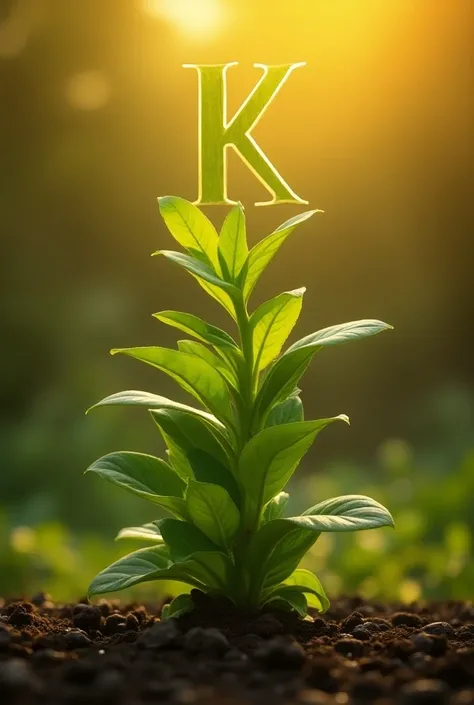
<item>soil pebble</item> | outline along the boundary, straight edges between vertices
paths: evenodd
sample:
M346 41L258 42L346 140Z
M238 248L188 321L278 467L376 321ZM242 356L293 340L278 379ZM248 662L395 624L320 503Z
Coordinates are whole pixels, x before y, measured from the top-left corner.
M454 629L449 623L445 622L435 622L428 624L424 627L424 631L429 634L444 635L451 638L454 634Z

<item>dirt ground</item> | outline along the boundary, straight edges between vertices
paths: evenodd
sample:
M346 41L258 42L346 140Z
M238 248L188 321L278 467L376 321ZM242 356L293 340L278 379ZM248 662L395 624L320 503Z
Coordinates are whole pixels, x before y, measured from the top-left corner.
M282 613L236 614L224 603L216 603L194 591L197 610L179 620L159 621L160 606L131 604L102 600L90 606L86 600L70 605L54 604L45 594L34 595L30 601L19 600L2 603L0 611L0 705L32 705L139 705L152 703L186 705L241 705L245 703L276 705L474 705L474 605L452 601L389 607L355 598L335 600L327 614L305 622Z

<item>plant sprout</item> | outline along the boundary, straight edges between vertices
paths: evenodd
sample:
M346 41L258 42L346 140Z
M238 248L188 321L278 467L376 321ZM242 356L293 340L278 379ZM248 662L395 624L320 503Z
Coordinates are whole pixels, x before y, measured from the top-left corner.
M297 565L323 532L343 532L394 525L389 511L369 496L351 495L325 500L306 510L301 516L285 517L288 494L283 490L319 432L335 421L348 423L347 415L305 421L298 383L315 355L323 348L371 336L392 327L378 320L361 320L332 326L311 334L281 351L301 312L304 289L283 292L249 313L248 300L259 278L290 233L317 211L309 211L290 219L248 251L245 214L239 203L228 212L219 235L207 217L193 204L176 196L159 198L159 210L171 234L187 252L164 251L156 252L189 272L209 295L225 308L235 325L237 337L188 313L166 310L154 315L161 322L177 328L192 339L178 341L177 350L154 346L112 350L146 363L167 374L198 401L199 407L189 406L149 392L127 391L111 395L94 406L126 405L146 407L166 443L166 460L137 452L113 452L94 462L88 470L167 510L173 516L122 530L117 538L134 538L150 545L116 561L96 576L90 585L89 596L125 589L149 580L180 581L211 595L228 598L239 609L258 609L266 605L307 615L308 606L324 613L329 603L318 577ZM193 608L191 597L183 593L166 607L165 616L177 616Z

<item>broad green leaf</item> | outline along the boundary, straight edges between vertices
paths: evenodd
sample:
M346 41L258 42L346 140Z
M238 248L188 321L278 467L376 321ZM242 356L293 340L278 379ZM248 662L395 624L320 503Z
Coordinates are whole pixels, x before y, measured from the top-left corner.
M267 417L265 425L266 427L277 426L282 424L300 422L304 420L304 413L302 401L298 396L291 396L284 401L274 406Z
M185 199L171 196L158 198L160 212L170 232L177 242L187 249L195 250L201 253L213 267L219 268L217 257L218 235L213 225L200 209Z
M186 455L176 443L161 429L162 436L167 446L166 454L170 465L180 477L186 482L191 478L194 477L193 472Z
M219 551L219 547L214 543L194 525L188 522L175 519L164 519L159 522L162 537L169 549L171 560L174 562L179 562L184 560L194 553L202 551Z
M258 509L269 501L283 489L292 475L302 457L307 451L320 431L328 425L338 420L348 422L347 415L312 421L284 424L264 429L250 440L243 450L239 462L238 477L248 496L256 505Z
M213 552L209 551L194 553L185 561L175 564L176 566L187 571L195 580L204 584L214 591L218 591L227 596L228 596L234 582L234 567L232 562L226 554L217 551Z
M208 282L208 281L197 275L193 275L201 287L206 293L217 301L229 314L235 321L237 317L235 307L233 300L237 295L235 291L232 291L232 296L221 288L220 285L216 285Z
M298 215L281 224L272 234L262 240L253 247L249 254L248 261L248 271L245 279L244 292L245 301L247 301L257 281L264 270L273 258L285 240L298 225L307 220L315 213L321 211L313 210Z
M274 591L266 600L264 604L271 604L274 608L286 611L295 611L300 617L304 618L308 613L308 602L304 593L298 590L283 586Z
M190 595L186 593L183 593L174 598L170 603L166 604L162 607L161 616L162 620L173 618L177 619L181 616L194 610L195 606L193 601Z
M301 339L292 345L284 354L287 355L298 349L312 347L321 347L342 344L356 340L363 339L377 334L383 331L392 329L393 327L379 320L370 319L359 320L333 326L320 330Z
M285 520L306 529L319 532L325 531L334 532L342 532L376 528L386 526L394 526L394 521L389 511L382 505L373 499L362 495L347 495L326 500L306 510L302 516L289 518Z
M223 362L231 371L229 378L230 379L234 380L234 385L236 390L233 394L237 401L242 397L238 391L240 388L240 383L239 381L245 373L245 362L240 348L228 346L215 347L216 354L221 358Z
M283 345L290 334L300 315L305 287L297 290L286 292L262 304L251 316L249 324L252 330L253 344L254 374L256 375L279 355Z
M218 295L214 288L216 288L229 295L231 301L239 295L239 291L234 285L227 282L219 277L210 266L195 257L178 252L166 250L161 250L154 253L154 255L161 255L170 261L180 266L197 278L202 286L215 298L217 298L227 309L228 303L224 304L227 299Z
M204 420L187 413L173 410L150 410L152 417L162 433L168 446L169 438L188 458L193 450L200 450L215 458L226 467L230 467L231 462L227 450L231 448L222 438L213 432L213 427Z
M289 494L285 492L281 492L273 498L267 505L264 512L264 521L266 522L281 518L283 515L287 504L289 499Z
M193 472L195 479L203 483L208 483L221 486L226 490L237 507L240 507L240 492L235 477L230 470L209 454L197 449L189 451L187 457Z
M239 511L226 490L217 485L191 480L188 485L186 496L186 504L189 516L194 524L209 538L218 545L228 549L239 527L240 517Z
M317 350L304 348L294 352L291 356L282 355L269 370L264 379L255 401L253 425L255 432L265 425L268 414L277 404L285 400L292 391L305 372Z
M232 389L236 391L238 387L238 381L236 372L230 362L227 362L227 359L217 355L202 343L195 341L181 340L183 341L178 341L178 349L183 352L195 355L200 357L213 366L230 385Z
M387 324L376 320L360 320L327 328L307 336L294 344L277 360L264 379L256 401L256 410L257 427L264 422L269 410L277 403L283 400L291 393L306 370L316 352L323 347L347 342L375 335L392 327Z
M167 409L179 411L194 415L204 419L215 427L217 431L225 431L225 426L213 415L196 408L170 400L164 397L143 391L130 390L110 395L91 407L88 411L98 407L107 406L144 406L147 410L154 409Z
M154 578L150 576L166 569L170 565L168 548L163 544L158 546L144 548L127 555L112 564L98 574L91 583L88 592L89 596L123 589Z
M223 330L217 327L207 323L198 317L191 314L167 310L152 315L162 322L185 332L195 337L200 341L214 345L228 345L235 346L235 342L230 335Z
M171 376L183 389L194 396L218 418L232 426L234 422L232 410L229 403L229 396L226 385L220 374L210 364L196 356L165 348L152 346L111 350L112 354L121 353L151 365Z
M266 566L266 573L264 577L264 585L265 589L277 585L287 579L297 568L301 560L318 539L320 534L315 532L311 537L311 532L305 529L301 529L295 533L289 532L283 537L279 543L276 551L270 556ZM286 521L284 518L277 521Z
M307 595L307 601L309 606L314 608L321 612L326 612L330 605L329 601L322 585L318 578L312 573L305 569L296 569L285 581L285 585L291 588L296 588Z
M294 526L285 519L279 519L262 525L257 532L251 539L245 562L245 569L251 592L254 601L259 601L263 589L268 589L282 582L292 574L305 554L317 540L318 535L306 529Z
M140 549L118 560L100 572L90 584L88 593L89 597L100 594L126 589L143 582L158 580L166 580L184 582L199 588L205 588L205 583L194 577L187 571L188 565L170 565L168 548L163 544L155 547Z
M219 237L219 257L224 271L226 270L229 275L231 281L235 282L243 267L247 259L248 254L248 250L246 234L246 221L243 206L239 203L232 208L225 218Z
M159 521L154 521L141 526L137 526L127 527L120 530L116 537L116 540L125 539L131 539L150 542L151 543L163 543L163 539L159 527Z
M135 452L123 451L108 454L95 461L85 472L93 472L115 484L135 494L156 504L181 517L186 517L186 507L183 498L185 484L165 461L150 455Z

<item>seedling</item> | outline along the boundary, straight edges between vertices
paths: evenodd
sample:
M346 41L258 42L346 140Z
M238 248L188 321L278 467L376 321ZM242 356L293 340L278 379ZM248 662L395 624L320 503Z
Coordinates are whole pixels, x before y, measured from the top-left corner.
M267 604L305 616L309 605L323 613L330 604L318 578L297 565L323 532L353 531L394 525L389 511L369 496L349 495L322 501L296 517L284 517L288 494L284 491L298 464L322 429L336 421L349 422L345 415L305 422L298 383L315 355L323 348L371 336L392 327L378 320L360 320L326 328L301 339L281 352L301 312L304 288L282 293L248 313L248 300L261 274L293 230L317 211L309 211L290 219L248 251L244 210L239 203L227 214L219 236L208 218L196 207L180 197L159 198L160 212L170 232L187 253L164 250L156 253L187 270L207 293L226 309L237 329L238 339L193 315L169 310L154 314L158 320L183 331L194 339L178 341L178 350L152 346L111 350L147 363L172 377L183 389L197 399L200 409L147 392L126 391L107 397L94 406L126 405L146 407L167 445L167 460L135 452L113 452L96 461L87 469L167 510L173 516L141 526L122 529L117 538L135 538L149 544L110 565L95 577L90 586L89 596L120 590L149 580L179 581L214 596L226 597L241 609L257 609ZM191 596L182 594L167 607L165 616L178 616L192 608Z

